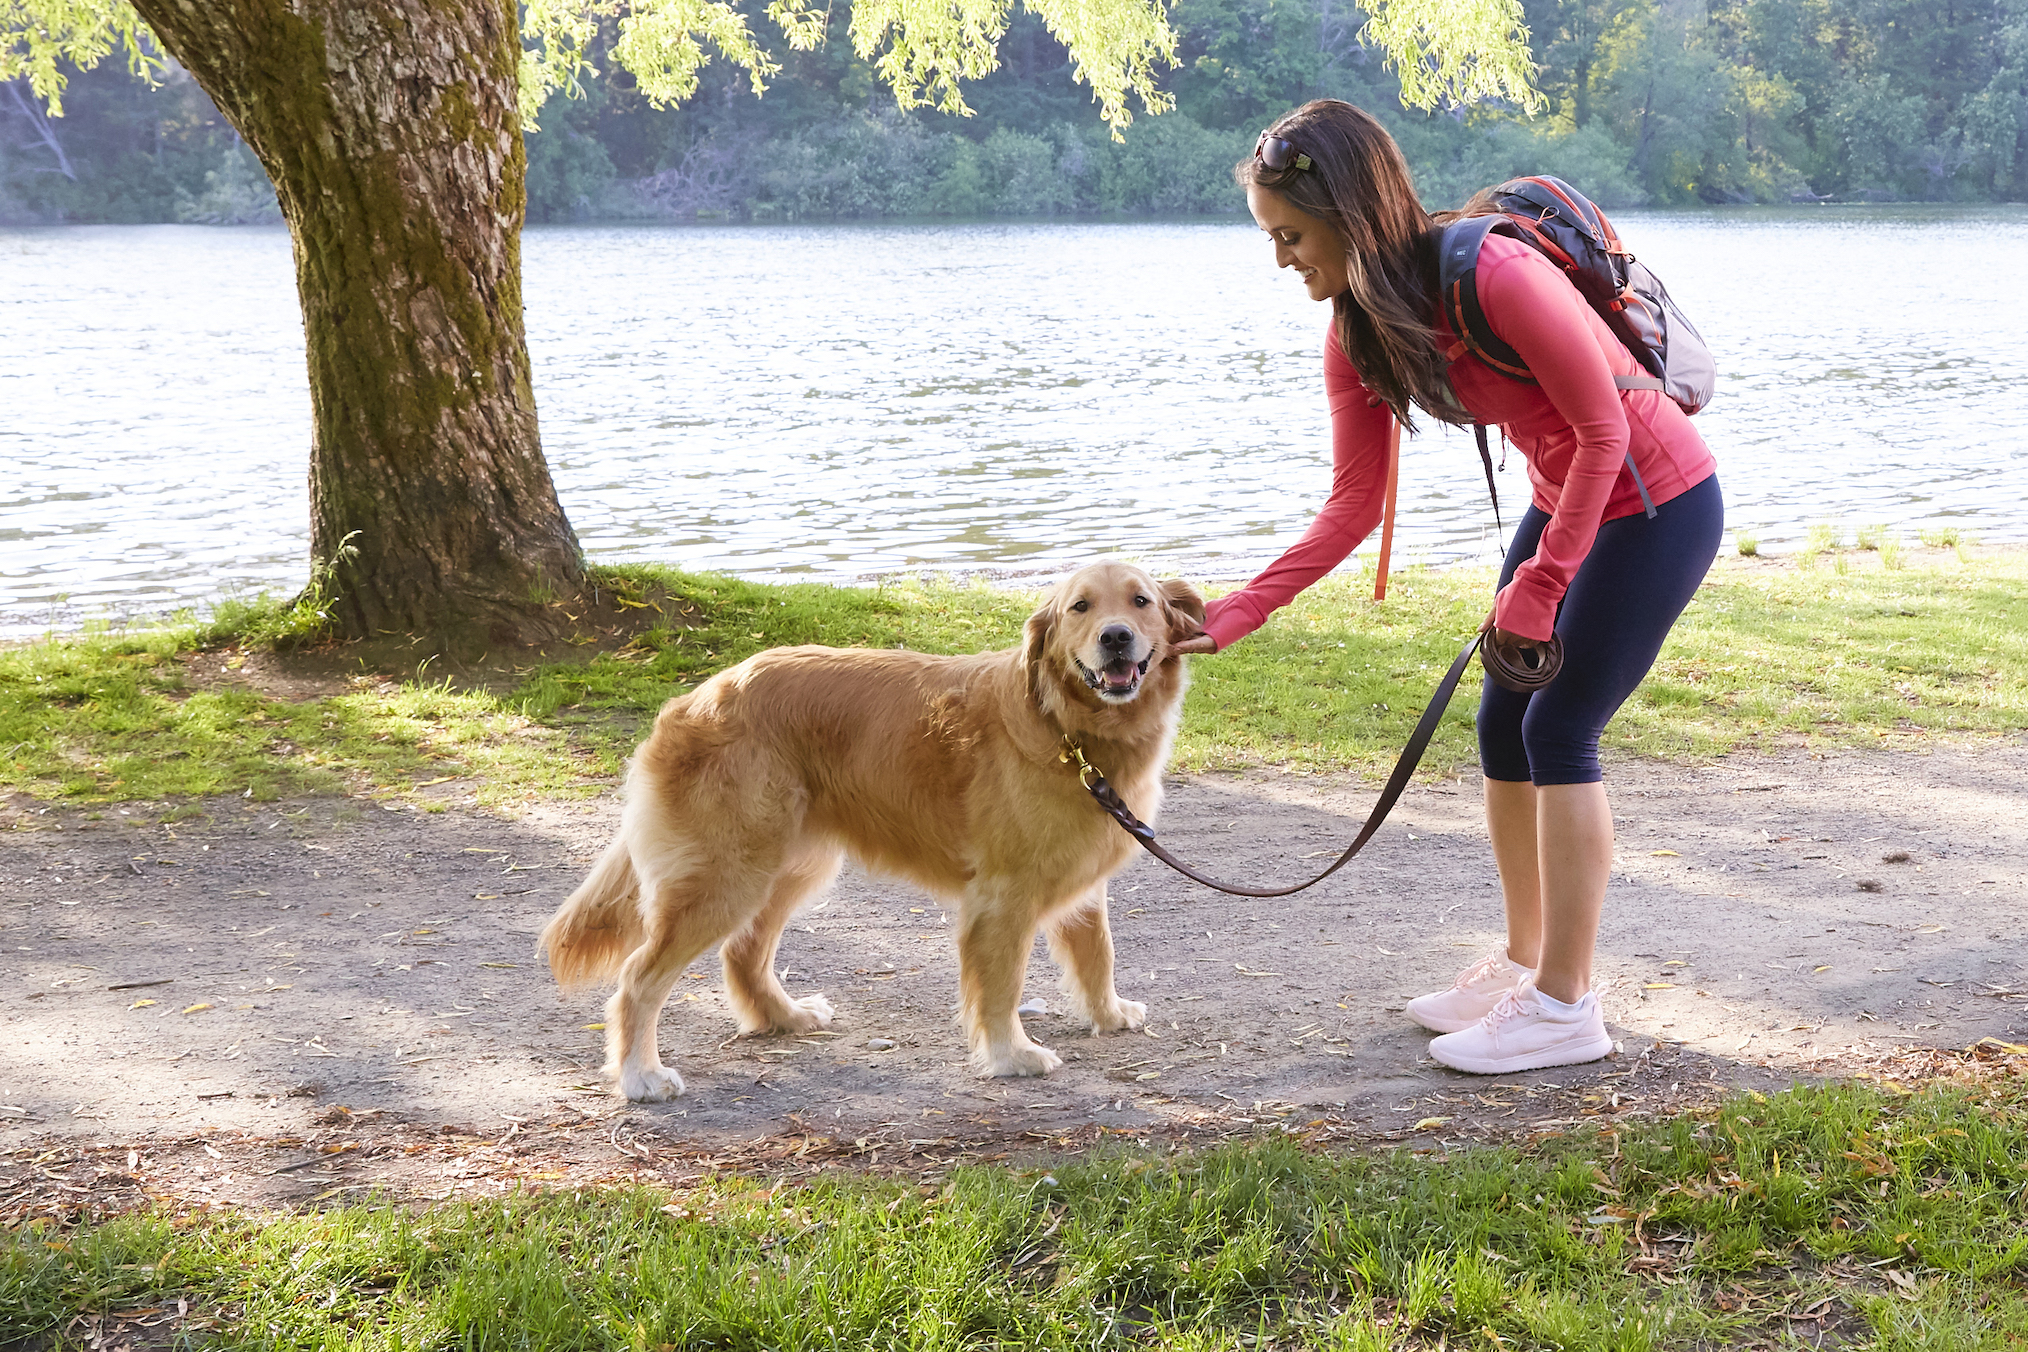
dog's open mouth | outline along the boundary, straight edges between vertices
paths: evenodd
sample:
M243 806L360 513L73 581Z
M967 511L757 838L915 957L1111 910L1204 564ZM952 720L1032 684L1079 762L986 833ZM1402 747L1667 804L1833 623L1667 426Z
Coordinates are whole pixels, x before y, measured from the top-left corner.
M1149 657L1137 663L1128 658L1118 658L1096 670L1074 658L1079 671L1088 686L1105 699L1125 699L1134 695L1152 660L1152 652Z

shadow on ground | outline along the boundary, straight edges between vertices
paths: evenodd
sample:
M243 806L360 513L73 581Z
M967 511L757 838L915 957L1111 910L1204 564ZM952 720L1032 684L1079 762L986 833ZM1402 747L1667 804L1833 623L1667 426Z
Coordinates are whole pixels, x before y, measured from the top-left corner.
M620 1168L662 1151L708 1162L842 1151L863 1165L1074 1146L1104 1135L1227 1134L1278 1125L1326 1135L1438 1144L1674 1110L1728 1087L1780 1087L1798 1077L1855 1073L1925 1049L2028 1040L2028 968L2010 936L2028 859L2028 748L2014 744L1908 753L1732 758L1702 769L1623 763L1610 776L1620 840L1597 977L1621 1053L1595 1065L1484 1080L1435 1066L1400 1007L1494 944L1500 917L1472 779L1414 789L1360 860L1313 891L1272 903L1220 897L1141 859L1113 884L1121 992L1151 1009L1145 1032L1093 1038L1051 1007L1029 1017L1030 1033L1067 1056L1048 1080L978 1081L963 1066L949 912L912 888L854 873L790 927L780 958L791 993L823 990L839 1011L830 1036L735 1039L713 958L691 969L663 1017L663 1046L692 1091L676 1104L630 1107L607 1096L596 1078L601 992L561 996L533 954L534 935L610 833L614 802L537 807L511 820L455 805L431 813L345 800L74 812L17 799L0 817L0 1147L160 1148L262 1142L259 1196L335 1186L311 1150L392 1131L413 1142L451 1126L464 1141L549 1132ZM1179 779L1161 824L1172 849L1232 880L1290 881L1315 870L1345 843L1372 790L1341 779L1262 774ZM1055 1005L1055 974L1038 944L1028 994Z

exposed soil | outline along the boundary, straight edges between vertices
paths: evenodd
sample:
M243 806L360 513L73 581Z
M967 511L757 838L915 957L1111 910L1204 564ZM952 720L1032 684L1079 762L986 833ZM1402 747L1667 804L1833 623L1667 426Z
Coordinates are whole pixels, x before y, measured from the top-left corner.
M1052 1007L1027 1022L1068 1064L1047 1080L978 1081L963 1066L951 928L938 902L901 884L852 872L784 938L781 960L791 992L825 991L839 1012L829 1036L735 1039L714 960L694 967L663 1016L663 1049L691 1090L670 1105L625 1106L597 1083L602 992L561 996L532 952L535 934L611 833L615 801L540 806L510 820L443 798L418 811L338 798L277 805L215 799L165 823L161 806L81 812L16 800L0 810L0 1147L20 1153L0 1177L0 1215L33 1190L48 1204L148 1185L199 1199L287 1202L381 1182L433 1195L533 1178L725 1167L796 1171L831 1162L914 1168L1088 1144L1107 1132L1154 1140L1290 1128L1319 1139L1408 1140L1427 1147L1672 1111L1727 1089L1949 1061L1952 1048L2008 1058L2028 1042L2028 961L2017 941L2028 866L2028 745L2012 741L1927 751L1728 758L1703 769L1621 762L1610 771L1620 846L1599 952L1598 983L1622 1051L1600 1064L1483 1080L1436 1066L1400 1006L1496 943L1500 918L1474 778L1412 790L1360 860L1312 891L1272 903L1223 898L1140 859L1112 887L1122 993L1151 1006L1146 1032L1092 1038L1056 1010L1055 973L1038 943L1028 991ZM1354 780L1264 773L1177 778L1161 824L1165 841L1195 863L1236 880L1296 880L1342 846L1373 792Z

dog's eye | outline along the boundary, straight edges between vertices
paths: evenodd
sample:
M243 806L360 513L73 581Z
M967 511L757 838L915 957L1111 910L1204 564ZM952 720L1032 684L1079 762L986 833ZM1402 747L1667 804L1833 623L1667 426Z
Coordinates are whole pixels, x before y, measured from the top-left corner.
M1084 613L1089 609L1089 604L1087 600L1081 599L1072 604L1069 609L1076 613Z
M1144 607L1150 604L1150 598L1144 595L1135 595L1134 602L1137 607Z

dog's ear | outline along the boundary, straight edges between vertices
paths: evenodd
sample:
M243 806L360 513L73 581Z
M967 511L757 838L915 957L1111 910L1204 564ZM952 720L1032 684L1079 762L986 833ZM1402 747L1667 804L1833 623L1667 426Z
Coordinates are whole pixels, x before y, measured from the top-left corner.
M1184 640L1201 632L1206 616L1206 602L1193 585L1181 579L1169 579L1161 582L1159 587L1167 615L1169 628L1168 638L1172 643Z
M1057 620L1057 610L1053 596L1044 602L1026 621L1024 626L1023 665L1032 673L1042 662Z

